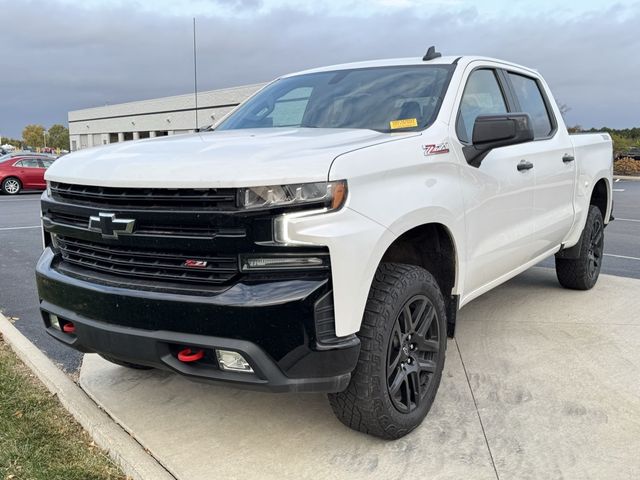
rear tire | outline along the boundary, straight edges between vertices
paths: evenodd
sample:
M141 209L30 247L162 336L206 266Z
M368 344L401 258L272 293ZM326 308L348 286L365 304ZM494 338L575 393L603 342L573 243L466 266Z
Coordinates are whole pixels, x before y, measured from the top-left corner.
M602 215L598 207L591 205L589 211L586 223L580 239L580 255L577 259L555 258L556 273L559 283L566 288L580 290L587 290L593 287L597 281L601 269L604 245L604 224Z
M117 359L105 354L99 354L101 357L110 362L120 366L132 369L141 370L150 370L154 368L152 367L146 366L128 362Z
M409 433L423 421L433 402L440 382L445 359L446 339L446 317L444 300L435 278L423 268L411 265L392 263L382 263L377 270L369 295L359 336L361 343L359 359L348 386L344 392L328 394L330 405L338 419L350 428L386 439L397 439Z
M3 180L1 187L2 192L9 195L15 195L19 193L22 189L22 185L19 179L15 177L8 177Z

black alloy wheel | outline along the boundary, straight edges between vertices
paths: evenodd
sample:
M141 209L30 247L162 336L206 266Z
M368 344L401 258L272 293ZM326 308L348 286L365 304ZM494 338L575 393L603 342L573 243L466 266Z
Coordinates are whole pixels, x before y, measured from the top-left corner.
M591 231L588 252L587 254L588 262L587 272L590 278L592 279L598 276L601 266L601 262L603 253L604 239L604 226L601 217L596 217L593 222L593 225Z
M425 295L415 295L406 302L396 319L389 341L387 356L387 387L394 406L400 413L409 413L418 408L429 390L429 384L432 380L437 368L437 357L440 347L440 331L438 322L434 320L436 316L436 311L430 300Z

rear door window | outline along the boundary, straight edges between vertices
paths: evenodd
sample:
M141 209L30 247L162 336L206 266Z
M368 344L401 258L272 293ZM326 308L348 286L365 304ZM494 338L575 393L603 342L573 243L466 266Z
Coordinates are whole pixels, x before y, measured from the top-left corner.
M460 105L456 125L456 132L461 142L466 143L471 143L474 124L476 119L480 115L498 114L507 113L507 105L494 71L490 69L480 69L472 72L467 81Z
M533 123L534 135L535 139L547 137L553 132L553 125L538 83L535 79L518 74L510 72L508 74L510 80L516 97L520 105L522 111L529 114Z
M40 166L37 158L27 158L29 159L24 159L17 163L16 166L19 166L25 168L39 168Z

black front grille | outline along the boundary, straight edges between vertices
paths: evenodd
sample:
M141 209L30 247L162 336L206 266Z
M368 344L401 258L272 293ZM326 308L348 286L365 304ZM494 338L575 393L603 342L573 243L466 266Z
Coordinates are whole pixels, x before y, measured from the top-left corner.
M79 215L66 212L48 212L46 217L54 222L63 225L78 227L83 228L87 228L89 223L89 215Z
M135 236L158 237L215 238L219 237L228 238L244 238L246 235L246 228L242 227L217 227L206 223L208 222L193 223L179 222L175 218L171 218L171 223L166 221L163 223L146 218L141 215L136 215L135 231L131 234ZM86 229L89 224L90 213L87 212L83 214L66 212L59 211L57 207L46 212L45 218L58 225L76 227Z
M157 251L152 248L133 248L117 245L111 245L57 235L56 243L64 261L90 270L126 277L168 282L176 284L197 284L220 285L230 282L238 273L238 261L236 255L190 255ZM185 265L188 260L196 260L207 264L193 267Z
M203 189L185 188L122 188L64 184L66 183L51 182L51 195L56 200L81 205L101 207L138 208L153 209L169 209L178 208L188 210L213 210L230 211L236 209L236 189L232 188Z

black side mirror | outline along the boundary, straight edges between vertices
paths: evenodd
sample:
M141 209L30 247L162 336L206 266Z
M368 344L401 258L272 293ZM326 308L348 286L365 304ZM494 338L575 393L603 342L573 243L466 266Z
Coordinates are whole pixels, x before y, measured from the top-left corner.
M482 161L492 149L507 146L528 142L534 140L534 134L529 114L523 113L507 113L509 114L491 115L481 115L476 118L474 125L472 139L472 145L466 146L462 149L466 159L469 164L475 167L479 167Z

